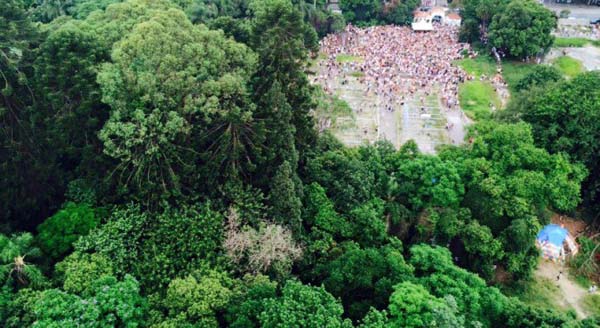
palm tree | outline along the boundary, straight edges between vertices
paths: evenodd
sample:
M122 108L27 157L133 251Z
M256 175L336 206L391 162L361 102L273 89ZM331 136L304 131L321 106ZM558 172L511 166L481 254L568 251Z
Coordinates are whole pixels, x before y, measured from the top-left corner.
M10 237L0 235L0 281L5 284L16 283L17 286L30 286L34 287L40 285L43 281L43 276L39 269L34 265L26 262L26 257L39 257L41 253L39 249L33 246L33 236L29 233L14 234Z

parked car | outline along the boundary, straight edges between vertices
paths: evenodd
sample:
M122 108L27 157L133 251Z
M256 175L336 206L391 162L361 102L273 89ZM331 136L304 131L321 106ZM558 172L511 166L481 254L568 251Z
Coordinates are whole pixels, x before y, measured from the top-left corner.
M590 21L590 24L595 25L600 24L600 18Z

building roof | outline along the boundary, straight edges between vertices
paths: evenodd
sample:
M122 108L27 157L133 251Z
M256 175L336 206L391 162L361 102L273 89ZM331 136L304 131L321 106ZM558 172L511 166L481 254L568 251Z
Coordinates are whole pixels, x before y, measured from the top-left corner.
M461 16L456 13L449 13L446 17L446 19L455 20L461 20Z

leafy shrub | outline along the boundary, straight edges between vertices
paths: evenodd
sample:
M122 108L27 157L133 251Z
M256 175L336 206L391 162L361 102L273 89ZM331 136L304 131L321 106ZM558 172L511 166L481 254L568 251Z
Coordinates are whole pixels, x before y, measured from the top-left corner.
M64 209L61 210L38 226L39 235L37 237L44 251L54 259L60 259L73 249L73 244L81 236L86 235L99 224L99 219L95 214L94 209L85 204L67 203Z

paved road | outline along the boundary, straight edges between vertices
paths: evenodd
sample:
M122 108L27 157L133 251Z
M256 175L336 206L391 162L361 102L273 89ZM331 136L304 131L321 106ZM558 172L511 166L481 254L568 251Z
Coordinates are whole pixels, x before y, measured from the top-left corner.
M546 7L554 11L558 14L561 11L566 9L571 11L570 17L578 18L583 19L590 20L600 18L600 6L588 5L557 4L553 1L546 0L544 4Z

